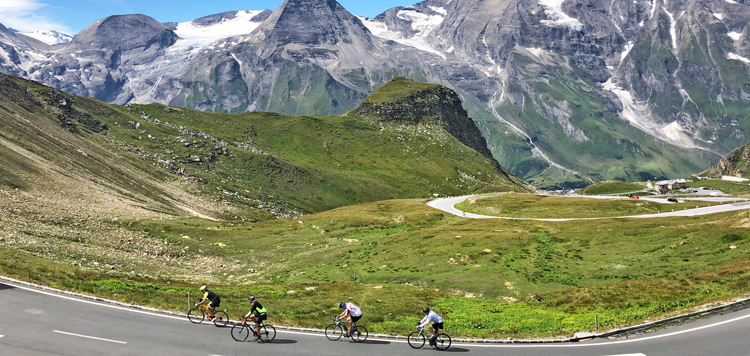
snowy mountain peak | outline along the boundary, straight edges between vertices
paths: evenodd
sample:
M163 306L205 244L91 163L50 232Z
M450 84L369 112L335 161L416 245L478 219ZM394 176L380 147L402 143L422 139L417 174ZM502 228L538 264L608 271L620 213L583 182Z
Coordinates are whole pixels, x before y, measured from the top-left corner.
M47 31L38 31L23 33L22 34L40 41L50 45L61 44L70 42L72 40L73 36L53 30Z
M182 39L187 40L192 43L207 44L212 43L225 38L243 35L251 33L256 28L272 13L269 9L260 11L245 11L227 12L200 18L192 21L180 23L176 25L175 33Z

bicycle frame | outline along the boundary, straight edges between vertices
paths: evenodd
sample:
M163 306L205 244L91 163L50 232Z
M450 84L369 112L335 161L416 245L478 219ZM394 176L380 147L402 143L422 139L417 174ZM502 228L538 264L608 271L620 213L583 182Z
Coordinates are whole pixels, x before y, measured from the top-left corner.
M336 325L341 328L344 329L344 327L342 324L342 320L338 318L336 320ZM356 322L352 322L352 327L354 331L357 331L357 326ZM348 333L351 334L353 330L349 330ZM348 321L343 321L347 324L348 324Z
M257 337L258 335L255 329L255 322L251 323L253 324L248 324L248 319L246 318L244 318L241 324L247 327L248 327L253 334L253 335ZM258 323L258 326L259 328L265 325L264 322L265 321L262 321Z
M430 340L430 345L440 350L444 350L450 347L451 341L450 336L440 330L441 329L436 330L436 338L434 341L432 338L433 336L429 329L424 326L420 327L416 325L416 330L409 335L407 339L408 344L413 348L422 348L426 340ZM414 343L411 341L414 340Z

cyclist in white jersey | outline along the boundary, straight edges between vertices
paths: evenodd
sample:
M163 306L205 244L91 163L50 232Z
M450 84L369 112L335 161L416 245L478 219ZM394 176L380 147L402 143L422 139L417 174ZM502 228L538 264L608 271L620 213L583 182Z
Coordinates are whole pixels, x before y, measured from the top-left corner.
M358 307L352 303L341 302L338 307L345 310L339 315L339 319L349 316L347 319L348 323L348 327L347 332L343 337L348 337L350 333L349 332L352 328L354 323L361 319L362 315L362 312L359 307Z
M433 324L428 327L428 328L432 335L430 342L431 346L435 341L438 330L443 328L443 318L433 311L428 308L424 308L423 312L425 316L418 324L417 322L417 327L425 327L428 323L432 322Z

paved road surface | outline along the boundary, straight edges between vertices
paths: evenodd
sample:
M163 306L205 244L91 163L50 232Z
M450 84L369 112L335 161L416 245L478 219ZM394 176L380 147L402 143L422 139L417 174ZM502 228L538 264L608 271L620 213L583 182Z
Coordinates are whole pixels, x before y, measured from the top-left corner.
M434 355L437 351L430 349L413 350L401 340L373 339L361 344L344 341L330 342L322 334L310 334L280 330L274 343L237 342L232 339L227 328L219 328L212 325L195 325L180 317L174 317L68 297L0 282L0 303L7 308L0 322L0 355L22 356L27 355L202 355L345 355ZM641 356L672 355L676 356L697 355L745 356L750 353L750 341L747 337L750 326L750 308L742 311L714 317L620 341L599 339L578 343L523 345L454 344L447 352L467 355L572 356L636 355Z
M476 219L495 219L518 220L555 221L590 220L617 218L654 218L674 216L693 216L704 215L722 212L750 209L750 202L745 201L700 208L696 208L656 214L650 214L620 217L594 218L549 219L537 218L512 218L482 215L464 212L455 208L454 205L462 202L473 195L465 196L445 198L438 198L427 203L428 206L459 216ZM690 198L694 201L700 200L718 202L738 201L734 198L713 198ZM610 197L586 197L592 199L614 199ZM645 200L657 200L650 198L642 198ZM663 199L657 202L664 202ZM671 209L668 206L664 209ZM672 203L664 203L667 205Z

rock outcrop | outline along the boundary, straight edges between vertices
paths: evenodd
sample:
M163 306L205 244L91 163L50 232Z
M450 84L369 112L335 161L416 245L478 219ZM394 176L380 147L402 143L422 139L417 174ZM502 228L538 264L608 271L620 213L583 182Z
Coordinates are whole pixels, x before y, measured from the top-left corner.
M719 178L723 176L746 177L750 177L750 165L747 164L750 159L750 143L743 146L732 151L721 159L718 163L701 173L701 175L713 178Z

